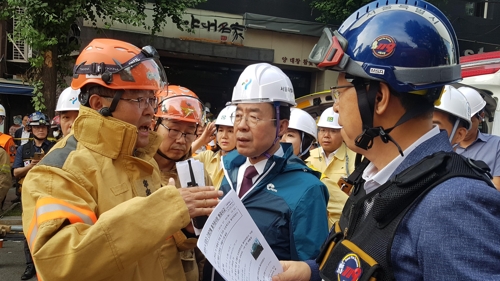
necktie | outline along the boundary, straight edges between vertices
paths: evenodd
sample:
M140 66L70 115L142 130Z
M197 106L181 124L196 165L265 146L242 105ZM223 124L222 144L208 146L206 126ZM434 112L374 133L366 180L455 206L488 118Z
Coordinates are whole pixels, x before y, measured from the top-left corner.
M252 165L246 168L239 192L239 196L240 198L251 188L253 184L252 179L254 176L258 175L258 173L254 166Z

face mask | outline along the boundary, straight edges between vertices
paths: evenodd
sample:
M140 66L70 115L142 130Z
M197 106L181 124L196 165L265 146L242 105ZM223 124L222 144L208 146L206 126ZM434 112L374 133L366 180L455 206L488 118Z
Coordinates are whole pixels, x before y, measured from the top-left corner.
M53 131L53 135L56 139L59 135L61 133L58 131Z

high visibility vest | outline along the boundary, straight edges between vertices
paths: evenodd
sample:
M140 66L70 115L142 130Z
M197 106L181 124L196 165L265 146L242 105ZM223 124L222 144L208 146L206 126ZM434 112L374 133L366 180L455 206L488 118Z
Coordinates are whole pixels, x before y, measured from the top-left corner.
M11 136L7 134L0 133L0 146L4 148L6 150L10 157L10 162L11 164L14 162L16 153L17 150L14 142L12 136Z

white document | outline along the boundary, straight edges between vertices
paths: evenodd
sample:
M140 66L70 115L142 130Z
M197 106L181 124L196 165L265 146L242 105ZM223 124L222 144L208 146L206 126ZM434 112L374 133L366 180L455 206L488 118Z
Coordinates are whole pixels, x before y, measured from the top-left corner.
M203 163L195 159L191 158L183 161L176 162L176 167L180 182L182 187L194 186L191 184L196 183L196 186L205 186L205 179L204 177L205 173ZM189 161L191 165L191 171L189 165ZM191 172L192 169L192 174Z
M221 275L226 281L270 281L273 276L282 272L282 267L274 253L241 201L232 189L219 203L209 217L204 227L198 240L197 246L203 253L213 266Z
M184 161L176 162L176 167L180 183L183 188L187 187L196 186L205 186L205 172L203 163L195 159L191 158ZM196 235L200 235L201 229L194 227L194 222L193 224L194 230Z

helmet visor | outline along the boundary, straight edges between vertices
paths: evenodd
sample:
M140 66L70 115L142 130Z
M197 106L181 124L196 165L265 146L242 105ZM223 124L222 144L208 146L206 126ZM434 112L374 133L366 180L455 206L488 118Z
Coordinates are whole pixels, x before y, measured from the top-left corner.
M191 122L199 124L203 122L205 113L203 104L199 99L189 96L172 96L174 97L163 98L159 103L157 111L155 115L157 117L182 121Z
M316 65L320 68L324 69L326 68L330 69L334 68L339 71L342 71L347 62L348 58L344 51L347 46L347 40L340 34L336 30L332 32L329 28L324 28L323 33L318 42L313 48L309 56L308 60Z
M85 61L75 66L73 71L74 75L84 74L88 77L100 78L108 85L112 88L116 87L126 89L141 89L145 86L149 89L154 89L161 90L167 83L167 77L163 67L159 59L160 58L155 48L151 46L147 46L142 48L141 52L125 62L119 62L114 60L116 64L95 63L96 62L85 65ZM129 83L113 85L119 81L113 81L114 74L118 74L123 82L132 82L128 84Z

